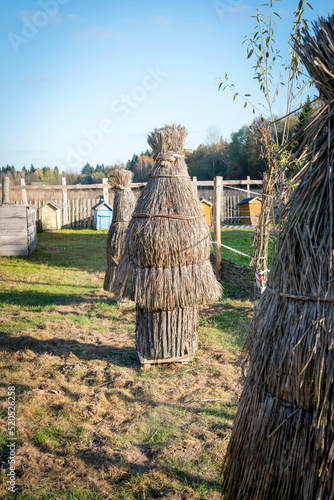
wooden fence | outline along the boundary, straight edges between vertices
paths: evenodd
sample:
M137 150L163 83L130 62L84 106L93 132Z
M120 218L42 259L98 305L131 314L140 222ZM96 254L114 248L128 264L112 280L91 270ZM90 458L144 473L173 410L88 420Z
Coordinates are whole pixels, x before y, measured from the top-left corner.
M41 186L25 185L23 178L20 186L10 186L10 200L15 204L28 204L36 207L36 218L37 226L40 227L39 210L46 201L56 202L62 209L62 228L87 228L92 227L93 214L92 207L102 198L108 203L112 205L113 201L113 191L108 184L107 178L103 179L103 184L71 185L66 185L66 179L62 177L62 184L54 186ZM240 218L238 203L244 198L253 196L261 189L262 181L248 178L244 180L225 180L221 177L217 177L219 186L214 190L215 181L198 181L196 177L192 177L193 185L198 191L199 196L203 196L217 206L220 214L220 221L224 224L234 224L243 222ZM139 196L140 188L147 183L133 183L132 187L136 195Z
M93 212L92 207L99 202L100 198L94 198L92 199L84 199L68 200L67 210L68 212L68 219L67 224L62 224L62 228L89 228L93 226ZM34 200L28 204L36 208L36 224L38 229L42 228L41 227L40 212L40 208L42 207L44 202L40 200ZM16 205L22 205L23 202L17 201L13 203ZM49 201L54 202L59 204L59 200L50 199Z

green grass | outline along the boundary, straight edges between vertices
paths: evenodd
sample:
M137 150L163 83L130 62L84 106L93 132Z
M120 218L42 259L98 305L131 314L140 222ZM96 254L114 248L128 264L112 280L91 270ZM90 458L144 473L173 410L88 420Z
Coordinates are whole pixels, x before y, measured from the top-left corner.
M0 279L6 286L0 290L0 301L6 308L6 305L22 306L27 310L38 312L45 311L60 303L83 294L97 290L100 285L98 280L94 283L91 278L92 274L104 272L106 265L106 231L99 232L87 229L78 231L62 230L57 233L38 233L38 248L29 257L0 257Z
M249 307L245 304L243 300L237 299L232 300L229 298L225 298L222 303L225 308L217 314L213 314L209 316L200 316L199 321L202 328L203 338L208 342L220 345L238 351L242 348L244 335L250 322L252 316L252 312Z
M38 428L33 439L34 443L38 445L49 444L55 449L66 446L69 443L77 443L81 442L85 439L86 429L83 427L74 426L70 425L64 425L50 424L45 427Z
M239 230L227 229L223 229L221 232L221 243L234 249L242 252L252 257L254 254L254 248L253 244L254 240L255 232L254 230L238 229ZM223 259L231 259L238 264L249 266L251 258L245 257L222 247L221 253ZM268 262L270 263L272 258L274 233L272 233L269 248ZM212 235L213 238L213 232ZM212 247L213 250L213 244Z
M252 315L251 303L225 284L225 299L200 313L200 348L189 365L160 365L146 372L139 367L135 347L135 304L117 304L112 297L101 290L106 263L106 233L92 230L63 230L57 233L38 233L38 249L27 257L0 257L0 340L3 356L0 361L0 375L5 384L17 386L20 443L31 449L32 454L21 473L28 471L30 479L39 471L34 484L24 484L24 491L17 493L16 498L23 500L83 499L134 500L158 497L161 492L172 490L181 492L196 500L219 499L219 477L221 463L211 449L219 445L230 428L237 406L237 384L240 376L233 367L239 363L243 337ZM44 457L47 462L51 457L68 457L76 483L66 483L63 491L58 491L58 478L52 475L52 464L43 469ZM251 239L241 231L222 232L226 243L249 253ZM134 449L148 457L144 465L126 454ZM6 428L6 412L4 408L0 415L1 425ZM105 448L117 454L111 458L104 458ZM109 471L117 473L115 478L102 479ZM177 450L185 447L184 457L177 456ZM0 446L5 443L6 435L0 433ZM94 477L94 489L86 478ZM0 390L5 398L5 387L0 385ZM108 496L101 493L108 485ZM195 454L192 449L193 442L197 446ZM76 478L76 467L82 467ZM105 461L112 463L103 469ZM233 358L224 359L225 353Z

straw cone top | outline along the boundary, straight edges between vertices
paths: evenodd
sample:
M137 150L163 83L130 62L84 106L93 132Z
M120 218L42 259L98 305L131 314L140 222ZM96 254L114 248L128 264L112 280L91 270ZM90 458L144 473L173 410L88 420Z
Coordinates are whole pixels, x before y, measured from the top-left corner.
M112 188L117 189L123 190L124 189L130 188L132 182L133 176L133 172L130 171L123 168L114 168L111 173L109 177L109 182Z
M137 203L135 212L129 225L126 241L126 251L119 265L118 275L115 291L117 295L136 301L141 307L153 310L164 310L192 306L214 300L220 296L220 287L214 276L209 260L210 252L210 236L208 227L204 219L199 199L191 183L184 157L184 144L187 132L185 128L179 125L169 125L155 130L148 136L148 143L153 148L155 161L148 183L144 188Z

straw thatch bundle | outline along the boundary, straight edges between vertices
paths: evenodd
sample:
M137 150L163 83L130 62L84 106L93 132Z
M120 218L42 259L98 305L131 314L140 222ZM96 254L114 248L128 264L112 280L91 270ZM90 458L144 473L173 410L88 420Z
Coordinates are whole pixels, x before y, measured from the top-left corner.
M254 270L246 266L236 263L230 259L222 259L222 276L230 283L249 293L254 293L255 278L254 274Z
M333 262L334 190L333 164L334 160L334 15L327 20L321 18L314 25L315 36L304 33L302 43L296 45L296 49L319 90L322 106L312 123L305 128L308 134L307 168L287 207L287 219L279 239L277 251L273 261L266 290L263 294L246 338L246 343L250 356L250 366L226 456L223 489L225 500L251 499L296 500L334 498L334 270Z
M151 172L150 178L137 203L136 211L129 225L126 241L126 251L119 264L114 291L119 298L128 298L137 303L137 341L141 354L152 357L165 357L182 356L197 348L198 311L195 315L191 308L216 299L221 295L221 288L215 277L209 260L210 254L210 233L204 218L199 200L191 182L184 159L184 143L187 133L184 127L172 125L154 131L147 139L155 154L155 164ZM175 332L184 336L174 343Z
M184 159L183 146L187 132L185 128L180 126L168 126L153 132L147 139L155 154L155 163L148 182L138 200L135 214L130 223L126 241L126 252L120 262L115 292L121 297L126 297L134 301L141 307L151 310L168 310L203 304L217 299L221 293L220 286L216 280L209 260L210 254L210 232L204 218L199 200L193 188Z
M104 283L104 290L109 291L112 289L116 273L116 270L125 248L125 240L126 232L134 210L136 199L130 188L133 176L132 172L123 168L115 168L110 175L109 180L111 187L115 189L115 194L113 208L113 216L112 223L109 230L107 244L107 268Z

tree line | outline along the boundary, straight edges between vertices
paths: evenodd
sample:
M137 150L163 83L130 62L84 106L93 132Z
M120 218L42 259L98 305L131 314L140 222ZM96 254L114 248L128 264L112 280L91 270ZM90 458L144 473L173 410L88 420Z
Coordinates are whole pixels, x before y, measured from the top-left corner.
M250 126L243 126L237 131L232 133L229 141L222 138L215 127L210 127L204 144L200 144L196 149L185 153L189 173L191 177L195 176L200 180L211 180L218 176L223 176L225 180L244 179L248 176L253 179L261 179L266 169L266 163L263 154L263 146L259 129L262 117L253 120ZM138 155L133 155L132 159L127 162L126 167L134 172L134 182L146 182L154 162L152 151L148 150ZM308 96L302 110L290 118L289 131L290 136L302 128L311 118L316 109L315 105ZM275 124L280 141L284 132L284 121L278 119Z
M243 126L237 131L232 133L229 141L222 138L215 127L210 127L204 144L200 144L195 150L185 152L188 170L191 177L195 176L200 180L211 180L218 175L227 180L244 179L249 176L253 179L261 179L266 168L266 163L263 157L262 144L258 125L262 118L254 119L250 126ZM153 152L148 149L140 154L134 154L125 165L122 163L110 166L99 165L93 166L88 163L82 167L80 174L61 172L57 166L52 169L49 167L35 168L32 164L28 170L24 165L21 171L16 171L15 166L2 167L1 174L10 176L13 184L20 184L20 178L24 177L27 184L44 184L53 185L61 183L61 177L65 175L67 184L87 184L102 183L102 178L107 177L112 169L117 166L122 166L134 172L134 182L144 182L148 180L150 171L154 163ZM290 135L301 129L311 118L316 109L316 105L308 97L304 106L300 113L292 116L290 120ZM283 135L284 124L283 120L279 120L275 123L279 137Z

